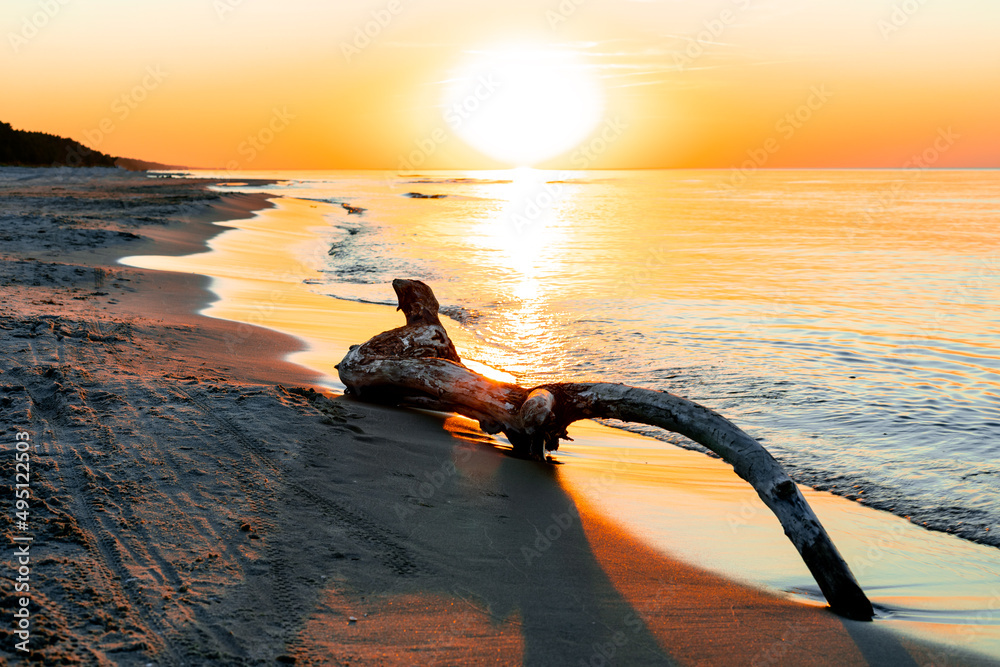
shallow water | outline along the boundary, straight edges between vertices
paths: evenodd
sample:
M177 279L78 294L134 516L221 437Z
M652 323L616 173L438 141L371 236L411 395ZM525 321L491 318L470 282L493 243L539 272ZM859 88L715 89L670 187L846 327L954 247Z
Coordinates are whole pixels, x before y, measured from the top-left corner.
M576 378L620 381L679 393L721 411L766 444L797 480L986 544L1000 544L1000 171L772 171L759 173L736 189L723 171L552 172L515 170L401 175L377 172L279 173L275 193L367 208L360 216L341 209L327 217L330 229L302 252L323 268L312 289L341 298L392 303L391 278L405 276L429 281L448 313L475 337L472 357L513 374L523 384ZM693 443L650 429L648 434L697 449ZM442 198L412 198L406 194L447 195Z
M210 274L220 298L205 314L271 327L304 338L312 347L292 359L321 371L335 387L332 366L352 344L395 324L391 309L330 299L326 295L394 304L390 278L403 275L429 280L456 321L447 323L463 355L508 370L524 382L558 378L609 378L673 390L717 408L764 441L798 480L913 516L913 523L821 491L804 491L887 624L915 635L1000 657L1000 562L996 548L921 529L924 520L988 543L997 517L996 424L989 416L995 397L996 263L990 241L997 227L990 207L975 208L949 255L904 224L890 247L887 223L873 215L866 229L823 234L814 217L828 214L827 228L859 211L848 191L876 177L892 193L894 175L910 188L943 187L962 174L946 172L912 175L871 172L779 172L766 175L773 201L764 207L764 175L754 194L728 191L717 172L595 174L585 183L551 184L552 174L506 172L456 182L457 174L405 178L370 173L274 174L284 182L266 189L291 198L211 240L209 253L184 257L126 257L126 264ZM651 544L701 567L819 604L822 597L800 558L755 494L720 461L630 434L580 423L570 432L577 439L558 453L560 482ZM762 221L779 199L795 212L777 232ZM555 184L567 186L533 217L526 212ZM826 190L803 194L799 188L821 186L835 190L825 206L814 203ZM750 221L710 222L727 210L740 210ZM658 187L669 193L661 205L630 202L632 196L660 197ZM448 194L440 199L407 198L409 191ZM506 188L514 202L479 196ZM362 215L348 214L340 202L368 208ZM578 212L571 222L560 218L562 207ZM623 225L629 211L644 224ZM970 180L993 178L973 171Z

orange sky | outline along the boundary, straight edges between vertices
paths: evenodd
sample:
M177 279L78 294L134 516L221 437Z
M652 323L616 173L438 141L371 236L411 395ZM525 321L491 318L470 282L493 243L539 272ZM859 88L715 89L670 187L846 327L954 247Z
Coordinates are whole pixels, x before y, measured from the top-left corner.
M535 166L580 167L582 149L595 147L584 162L591 168L678 167L733 167L750 160L764 167L901 167L917 156L933 167L1000 167L1000 41L1000 3L977 0L723 0L716 2L593 0L510 0L503 3L474 0L379 0L368 2L301 0L5 0L0 10L2 91L0 118L18 128L67 135L103 152L174 164L245 169L397 168L404 162L423 169L509 167L477 149L446 122L444 100L448 79L484 52L535 50L564 54L598 87L603 98L600 122L568 150ZM551 122L573 113L545 108ZM619 128L604 140L597 140L608 122ZM513 143L532 127L510 134ZM368 27L370 44L357 35Z

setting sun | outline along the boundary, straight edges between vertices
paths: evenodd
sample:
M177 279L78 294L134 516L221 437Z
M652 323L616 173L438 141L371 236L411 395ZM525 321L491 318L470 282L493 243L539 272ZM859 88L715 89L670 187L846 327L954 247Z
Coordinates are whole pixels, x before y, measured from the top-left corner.
M444 117L455 134L472 147L489 157L517 166L529 166L559 155L578 145L599 123L603 109L603 95L597 82L571 54L552 50L507 50L495 52L477 52L472 62L459 69L447 82L443 107Z
M1000 242L1000 3L981 0L549 0L473 1L2 0L4 99L0 127L0 414L9 552L0 663L135 665L357 664L650 665L1000 665Z

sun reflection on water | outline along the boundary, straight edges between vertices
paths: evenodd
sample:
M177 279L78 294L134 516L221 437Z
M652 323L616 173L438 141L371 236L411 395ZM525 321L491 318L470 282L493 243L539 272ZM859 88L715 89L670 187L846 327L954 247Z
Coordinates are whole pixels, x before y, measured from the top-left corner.
M565 228L558 224L559 204L556 191L546 182L547 172L526 168L511 170L511 183L495 193L504 197L504 203L494 216L483 219L477 227L471 230L471 243L489 251L495 251L496 261L512 273L511 280L517 283L512 294L527 301L540 296L536 278L546 264L556 263L549 270L559 269L558 257L551 252L563 239Z
M502 195L503 203L491 216L483 218L470 232L469 243L494 265L494 275L503 276L496 289L506 315L500 331L501 345L523 352L525 347L537 345L546 338L549 330L553 283L548 278L561 272L565 261L563 250L570 240L571 226L567 214L567 191L551 182L553 172L519 167L506 173L510 181L504 188L490 189L490 196ZM493 361L516 374L523 374L533 369L521 368L520 354L513 354ZM554 351L553 341L545 340L548 355Z

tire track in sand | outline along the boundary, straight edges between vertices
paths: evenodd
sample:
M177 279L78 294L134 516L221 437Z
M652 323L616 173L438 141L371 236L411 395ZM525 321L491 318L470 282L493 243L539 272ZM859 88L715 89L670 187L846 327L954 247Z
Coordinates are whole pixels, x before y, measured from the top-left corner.
M250 660L243 646L228 629L220 625L204 607L190 604L187 608L198 620L199 650L194 650L194 644L185 639L188 655L203 661L205 649L228 653L225 657L228 661L245 662ZM212 526L212 520L217 518L211 511L208 516L194 507L194 503L187 499L179 499L166 489L158 488L155 493L174 508L172 516L190 522L190 516L198 516L209 531L207 535L202 531L195 531L221 547L235 566L242 556L236 547ZM249 512L259 519L268 516L263 509L273 503L273 493L246 471L253 469L237 464L232 480L238 485L240 494L249 506ZM126 395L130 413L136 413L135 405L169 405L169 395L177 393L159 391L152 382L141 384L139 393L145 394L141 402L136 400L136 389L127 381L119 389ZM118 325L105 332L99 321L92 323L101 337L105 350L112 355L122 368L133 368L138 363L144 366L141 358L130 362L123 357L114 338L114 334L124 333L130 343L132 328L130 322L124 331ZM166 463L171 475L176 479L184 476L179 473L189 470L191 464L179 462L177 453L154 436L142 438L160 460ZM160 570L167 574L175 589L182 585L183 579L171 562L161 555L148 531L140 526L138 531L144 535L143 545L156 560ZM216 503L215 499L206 497L193 485L187 485L184 495L194 494L205 504ZM143 366L138 372L140 376L151 377ZM268 559L274 561L274 554L268 553ZM215 646L205 646L206 639ZM270 499L262 498L262 495L272 495ZM138 424L138 414L134 420ZM181 638L179 630L176 635ZM265 552L268 545L265 541Z
M140 623L146 636L159 638L149 649L171 664L183 664L194 659L198 664L206 659L206 648L211 657L239 663L246 662L245 652L230 631L216 624L203 607L191 603L182 609L197 618L198 642L193 641L171 624L154 620L163 618L139 584L128 585L136 580L126 563L145 571L161 585L169 585L173 591L183 591L184 580L173 564L157 546L158 542L144 525L147 514L139 512L129 499L118 499L116 517L128 526L128 531L123 531L103 520L105 501L95 492L105 490L94 483L98 477L85 475L94 461L87 462L79 449L67 448L65 442L105 443L116 457L131 457L130 467L164 474L164 463L176 482L181 467L170 449L161 446L159 439L142 432L135 433L127 449L121 445L99 409L86 399L87 391L65 374L81 373L86 384L90 384L91 374L82 368L99 368L106 362L93 346L67 347L57 341L59 366L48 366L42 377L49 379L56 392L44 402L29 394L36 413L42 416L55 447L54 458L72 462L73 479L58 472L61 487L69 492L81 511L76 513L83 526L89 551L98 556L97 568L103 567L96 589L110 591L119 590L139 614ZM128 425L142 423L137 406L163 404L165 397L146 384L140 384L140 392L148 395L138 399L134 383L125 378L113 377L103 380L103 388L126 395L128 400L115 406L114 416ZM143 490L144 500L153 498L164 506L156 514L187 523L190 516L199 514L190 501L180 502L163 488L146 486ZM131 368L109 343L120 333L130 336L131 326L113 326L111 332L103 331L98 322L83 322L85 329L97 336L86 336L113 354L121 368ZM71 406L89 411L87 427L61 426L62 417L59 413L66 396L78 396L83 403ZM219 534L208 526L217 543L225 543ZM98 460L98 473L111 473ZM115 578L123 584L116 587L108 585ZM196 534L204 532L192 526Z
M393 574L410 575L419 570L416 559L402 543L402 539L397 535L393 535L386 527L380 526L357 511L348 508L324 496L311 485L288 479L280 463L273 460L265 448L228 419L218 414L181 387L171 389L184 396L229 432L249 454L252 460L268 468L288 488L299 495L323 514L337 521L353 539L367 545L378 553L381 561Z
M97 556L96 567L90 571L98 581L97 590L107 591L113 598L125 599L130 603L129 608L134 610L147 637L153 644L151 648L171 665L182 665L175 648L167 641L167 628L158 621L156 612L138 585L129 585L130 573L119 551L115 537L96 517L96 504L89 484L82 471L89 468L79 451L65 444L65 438L61 437L62 427L56 425L59 416L45 408L32 389L25 385L25 390L31 400L34 415L44 426L40 431L48 435L50 451L49 456L53 462L60 460L70 462L68 474L57 464L53 466L62 488L69 493L72 503L79 511L74 515L83 528L82 535L87 550Z

